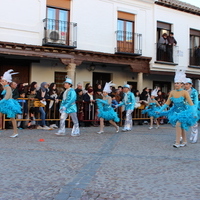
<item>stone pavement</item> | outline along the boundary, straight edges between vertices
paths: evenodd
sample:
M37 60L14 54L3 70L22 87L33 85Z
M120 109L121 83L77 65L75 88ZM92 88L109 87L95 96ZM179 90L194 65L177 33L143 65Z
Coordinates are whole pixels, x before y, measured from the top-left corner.
M168 125L163 125L158 129L149 130L147 125L135 126L133 131L124 133L123 132L115 133L114 128L110 126L105 128L105 134L96 134L98 127L81 128L81 137L72 137L69 135L61 137L54 135L55 130L50 131L36 130L19 130L20 134L18 138L9 138L13 130L6 130L0 131L0 200L106 200L180 200L200 200L200 143L192 144L176 149L172 147L175 137L175 129ZM44 142L40 142L39 139L44 139ZM68 133L72 129L67 129Z

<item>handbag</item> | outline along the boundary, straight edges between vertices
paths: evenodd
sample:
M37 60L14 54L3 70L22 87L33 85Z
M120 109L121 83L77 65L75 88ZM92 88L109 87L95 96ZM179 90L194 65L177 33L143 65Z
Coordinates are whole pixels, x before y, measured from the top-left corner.
M40 101L34 101L34 107L45 107L45 105Z

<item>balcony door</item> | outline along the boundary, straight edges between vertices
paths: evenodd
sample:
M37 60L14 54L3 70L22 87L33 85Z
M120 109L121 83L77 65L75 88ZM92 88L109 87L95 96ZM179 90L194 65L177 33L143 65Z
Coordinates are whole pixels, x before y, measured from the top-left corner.
M118 23L117 40L117 44L118 52L121 52L134 53L134 39L133 35L134 31L134 22L132 21L127 21L122 19L118 19Z
M48 38L49 42L56 43L66 44L68 43L69 33L69 22L68 24L69 18L69 11L67 10L55 8L49 7L47 9L47 19L46 23L47 35L47 40Z

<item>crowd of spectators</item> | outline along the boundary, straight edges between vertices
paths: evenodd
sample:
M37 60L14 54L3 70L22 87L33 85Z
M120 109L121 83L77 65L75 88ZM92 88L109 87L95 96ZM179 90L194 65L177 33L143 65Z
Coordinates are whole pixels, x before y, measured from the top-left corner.
M47 82L44 82L39 85L35 82L32 82L30 85L26 83L21 83L11 82L10 85L13 95L13 99L16 99L20 104L22 108L22 114L17 115L17 119L31 119L28 122L24 121L18 121L18 128L21 129L28 127L29 128L33 128L49 130L50 129L58 128L58 123L53 119L59 119L59 103L62 98L63 91L60 92L59 93L55 83L48 84ZM78 118L80 122L84 119L87 119L84 126L97 125L94 121L98 121L97 112L96 99L102 99L103 97L102 93L103 93L102 85L98 84L94 87L87 83L83 89L82 83L78 83L75 89L77 96L77 110ZM140 106L144 106L148 104L150 97L151 89L145 87L140 95L140 91L132 89L131 87L131 91L135 94L136 101ZM123 89L121 85L117 87L112 87L112 92L109 94L112 98L112 104L113 108L116 108L116 105L120 103L123 98ZM157 100L161 106L165 103L167 96L159 89ZM41 120L37 124L35 120L38 117L38 112ZM0 91L4 89L0 86ZM50 119L47 124L46 119ZM4 98L1 95L0 98ZM29 106L27 105L29 101Z

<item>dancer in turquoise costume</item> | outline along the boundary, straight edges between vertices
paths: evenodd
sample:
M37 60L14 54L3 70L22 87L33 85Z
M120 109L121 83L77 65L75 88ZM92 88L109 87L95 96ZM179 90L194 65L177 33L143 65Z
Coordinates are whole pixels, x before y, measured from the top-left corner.
M155 118L156 121L156 125L157 123L156 129L160 128L159 127L159 123L157 119L159 116L159 114L157 113L160 109L160 105L159 104L155 99L155 97L159 96L157 94L157 93L159 89L160 88L156 88L152 91L151 95L151 99L148 106L145 108L146 109L142 111L142 115L143 114L147 113L150 118L150 126L149 128L150 130L153 129L153 122Z
M124 126L125 127L121 130L125 132L126 131L131 131L132 129L132 113L134 109L135 105L135 98L134 94L130 91L129 92L130 88L130 85L126 84L123 87L124 97L121 103L115 106L117 107L124 106L125 108L126 113L126 117Z
M55 134L59 136L62 135L66 135L65 130L65 120L66 120L69 114L74 124L71 132L71 136L80 136L79 121L78 123L77 114L76 98L77 98L75 90L72 87L72 81L70 78L66 78L65 82L64 83L65 92L63 93L63 97L60 108L60 114L61 112L60 121L60 128L58 132L56 133Z
M186 78L185 81L185 87L184 85L186 92L187 90L191 98L191 101L192 99L194 106L195 104L196 111L198 114L198 103L199 105L198 97L198 93L196 89L192 87L193 84L191 79L190 78ZM196 143L198 138L198 123L197 121L195 125L191 127L190 142L192 143Z
M176 69L175 81L174 79L175 85L175 90L171 91L169 95L168 99L164 105L163 105L159 111L159 112L161 116L167 116L169 120L169 123L176 127L176 143L172 146L176 148L186 146L187 142L186 136L186 132L185 131L196 123L198 119L197 116L196 109L192 101L188 92L184 90L183 89L185 78L185 72L182 70L178 69L177 71ZM170 102L173 102L173 106L167 111L165 112L161 112L165 109L172 103ZM181 135L183 140L182 144L180 144L180 139Z
M104 129L104 120L106 120L110 122L116 129L116 132L119 132L119 126L114 122L119 122L120 120L117 115L117 114L114 110L111 105L112 101L112 98L107 94L111 92L110 86L111 86L114 84L110 82L108 83L106 83L104 88L103 91L103 99L96 99L98 108L98 116L100 119L100 131L96 133L102 134L104 132L103 127Z
M1 78L1 84L3 85L4 89L2 93L2 95L5 97L1 100L0 101L0 113L6 114L9 119L10 117L12 122L13 128L13 133L10 137L14 138L18 136L17 126L15 117L17 113L18 114L21 114L21 107L19 103L16 100L12 99L12 93L11 89L9 85L10 82L12 82L12 75L18 73L10 73L14 71L11 69L7 71L6 71L2 77Z

